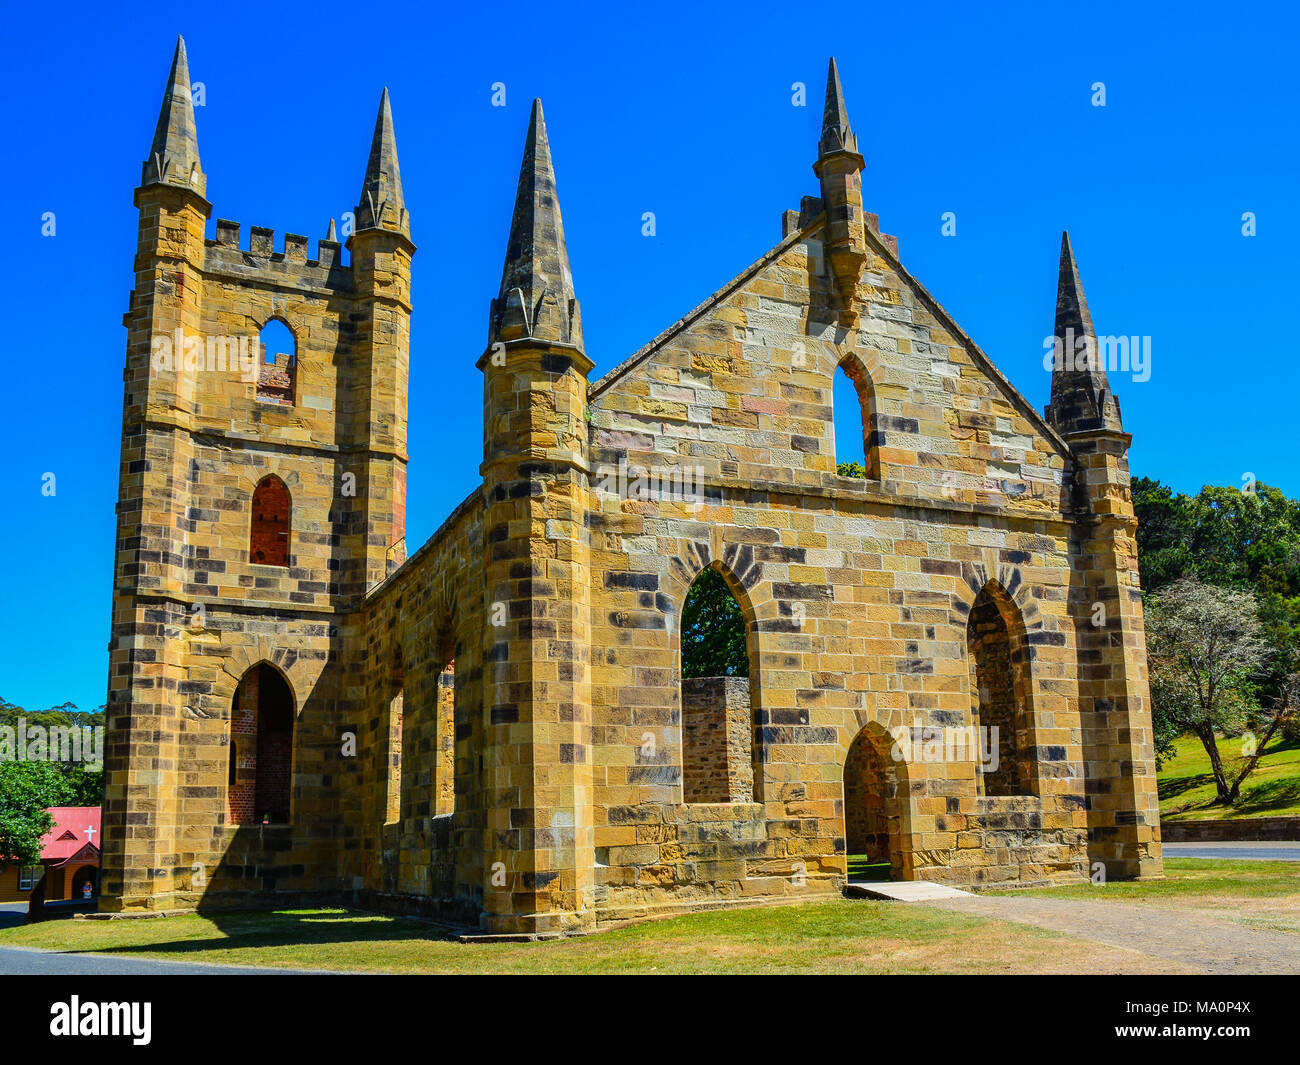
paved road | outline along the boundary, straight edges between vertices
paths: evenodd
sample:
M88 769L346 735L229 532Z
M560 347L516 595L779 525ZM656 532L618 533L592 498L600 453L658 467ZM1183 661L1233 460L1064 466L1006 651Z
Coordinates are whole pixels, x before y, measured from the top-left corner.
M21 948L0 948L0 974L35 975L309 975L304 971L264 968L211 965L113 956L54 952Z
M24 924L26 922L27 902L17 903L0 903L0 929Z
M181 975L200 974L227 975L251 974L266 975L299 974L303 971L190 963L115 956L106 954L79 954L20 948L0 947L0 974L33 975L116 975L161 974ZM0 907L0 928L24 924L26 920L27 903L2 903Z
M1231 842L1163 843L1163 854L1168 857L1249 860L1300 861L1300 841L1244 841Z

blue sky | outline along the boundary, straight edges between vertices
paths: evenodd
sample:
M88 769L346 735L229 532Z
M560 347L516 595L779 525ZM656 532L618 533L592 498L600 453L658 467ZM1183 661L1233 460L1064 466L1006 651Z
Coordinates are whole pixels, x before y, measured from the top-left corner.
M356 202L381 87L390 89L415 255L410 395L409 543L414 549L473 487L481 454L481 353L501 265L531 98L544 100L573 272L596 376L608 370L780 240L780 214L819 190L812 172L828 54L837 55L851 118L866 160L864 202L900 240L902 260L1040 410L1049 397L1041 344L1052 329L1060 230L1069 228L1099 333L1152 337L1151 379L1112 378L1133 441L1131 468L1191 492L1205 483L1239 484L1247 471L1300 497L1292 428L1300 371L1294 322L1300 159L1297 14L1280 6L1077 4L746 5L571 6L561 15L549 5L375 6L318 1L308 5L134 5L130 18L105 5L20 7L6 13L12 47L0 72L9 147L0 182L7 248L0 274L14 379L7 391L9 515L0 527L7 607L0 616L0 695L33 709L71 700L88 709L105 699L126 307L137 221L131 198L153 132L176 33L186 36L193 80L206 87L196 121L213 216L266 227L317 237ZM807 107L792 106L793 83L807 84ZM491 106L493 83L506 84L506 107ZM956 214L956 236L940 235L944 212ZM656 214L656 236L641 236L644 212ZM1242 236L1243 213L1255 213L1257 236ZM56 495L42 495L44 473L56 473ZM1094 82L1105 83L1105 107L1093 106ZM55 213L55 235L42 236L44 213Z

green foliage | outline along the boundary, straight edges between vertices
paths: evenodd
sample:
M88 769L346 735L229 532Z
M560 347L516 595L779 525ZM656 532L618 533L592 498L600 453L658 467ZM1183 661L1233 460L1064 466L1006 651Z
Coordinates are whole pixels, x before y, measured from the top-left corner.
M45 808L53 806L99 806L103 800L103 767L91 768L83 764L39 761L0 762L0 866L7 860L32 865L39 861L40 839L53 824ZM25 720L27 728L66 726L88 728L103 726L105 722L105 707L93 712L81 712L70 702L42 711L29 711L0 697L0 725L17 729L20 719Z
M47 807L73 804L74 791L60 766L46 762L9 761L0 763L0 867L6 864L33 865L39 862L41 837L53 827L53 820L46 811Z
M1234 486L1205 486L1196 496L1177 495L1154 479L1138 478L1133 483L1134 506L1139 520L1138 533L1139 562L1143 588L1154 593L1181 577L1193 576L1205 583L1251 591L1259 603L1259 615L1275 655L1270 665L1270 691L1276 690L1280 679L1300 667L1300 510L1300 501L1288 500L1280 490L1258 482L1253 492L1244 492Z
M73 726L88 728L106 725L105 706L101 706L95 711L87 712L79 711L76 704L69 702L44 710L37 711L27 710L0 697L0 726L16 727L20 718L25 719L28 726L39 725L44 727L59 726Z
M1284 724L1293 719L1300 704L1300 673L1284 677L1280 689L1261 702L1265 667L1274 653L1265 636L1255 597L1251 592L1202 583L1194 577L1182 577L1151 597L1147 636L1153 716L1163 726L1183 726L1201 742L1208 755L1219 802L1232 806L1239 800L1242 782L1255 770L1264 748ZM1240 759L1224 760L1218 748L1218 735L1246 736Z
M723 576L715 569L707 568L698 576L688 592L682 612L682 677L749 676L749 665L745 619Z
M1160 708L1153 705L1153 734L1156 765L1157 770L1161 770L1178 755L1176 741L1181 734L1180 727L1169 715L1162 712Z
M1133 503L1139 521L1137 539L1142 586L1147 593L1158 593L1181 578L1194 577L1206 583L1252 593L1270 655L1252 679L1257 701L1266 707L1278 704L1289 675L1300 670L1300 501L1290 500L1278 489L1258 482L1250 493L1233 486L1206 486L1194 496L1179 494L1150 477L1133 480ZM1172 735L1180 731L1175 723L1165 717L1160 701L1156 699L1154 714L1158 755L1163 758L1172 753ZM1283 725L1287 735L1296 739L1297 719L1293 717Z
M62 804L69 806L101 806L103 799L104 778L102 766L93 769L82 765L60 765L69 789L69 798Z
M842 462L837 465L837 473L841 476L867 479L867 471L861 463L853 461L851 462Z

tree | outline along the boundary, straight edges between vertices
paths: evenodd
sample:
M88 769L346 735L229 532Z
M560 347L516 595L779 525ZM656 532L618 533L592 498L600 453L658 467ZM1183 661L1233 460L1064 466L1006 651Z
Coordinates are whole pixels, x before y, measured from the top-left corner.
M1279 489L1258 482L1248 492L1233 486L1206 486L1194 496L1178 494L1154 479L1136 478L1132 485L1134 507L1139 521L1137 537L1142 586L1148 592L1159 592L1182 577L1196 577L1202 582L1251 592L1255 598L1263 633L1273 652L1257 681L1259 698L1265 706L1282 706L1288 677L1300 669L1300 501L1287 499ZM1281 727L1287 738L1300 738L1300 721L1293 714ZM1155 704L1156 739L1168 732L1172 723L1160 720L1161 706Z
M0 868L6 864L35 865L40 859L42 837L53 827L53 818L45 811L50 806L71 805L73 790L58 765L39 761L0 761Z
M749 676L749 664L745 619L723 576L714 568L706 568L695 580L688 592L682 611L681 674L683 678L726 676Z
M1256 766L1258 747L1240 764L1228 769L1219 753L1216 732L1237 736L1271 714L1275 717L1265 741L1290 711L1277 708L1262 712L1257 701L1258 683L1271 652L1257 615L1257 605L1252 593L1207 585L1189 576L1177 580L1152 598L1147 627L1151 690L1154 707L1169 721L1193 733L1204 746L1213 770L1218 803L1235 804L1243 781Z
M70 806L101 806L103 799L104 778L102 766L95 769L82 765L57 764L64 775L68 788L68 795L63 804Z
M842 462L837 464L837 474L840 476L860 478L866 479L867 475L866 468L859 462L854 461L850 462Z
M69 702L42 711L29 711L0 697L0 725L17 729L20 719L25 720L28 730L37 725L44 728L65 727L84 729L103 728L106 723L106 706L102 705L95 711L79 711L75 703ZM103 766L92 767L84 763L70 762L54 763L67 781L70 789L64 805L97 806L101 804L103 791Z
M1180 494L1176 496L1170 488L1153 479L1137 478L1131 483L1134 509L1138 519L1137 538L1141 587L1148 591L1157 591L1178 578L1194 573L1194 561L1190 547L1192 524L1187 497Z
M1158 705L1153 698L1152 709L1153 738L1156 767L1158 771L1163 769L1165 761L1175 758L1177 752L1176 740L1182 733L1182 727L1164 712L1162 706Z
M59 726L73 726L87 728L102 726L106 724L106 705L101 705L96 711L80 711L74 703L69 702L44 710L27 710L0 697L0 726L16 726L20 718L26 720L28 726L39 725L44 727Z

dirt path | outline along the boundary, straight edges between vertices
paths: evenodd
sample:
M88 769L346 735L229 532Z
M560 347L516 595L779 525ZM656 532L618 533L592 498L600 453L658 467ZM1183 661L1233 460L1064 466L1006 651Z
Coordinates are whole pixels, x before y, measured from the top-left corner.
M1225 974L1265 974L1300 973L1300 935L1248 927L1201 912L1156 907L1148 904L1019 896L977 896L925 903L939 908L1022 923L1113 946L1125 948L1204 973Z

